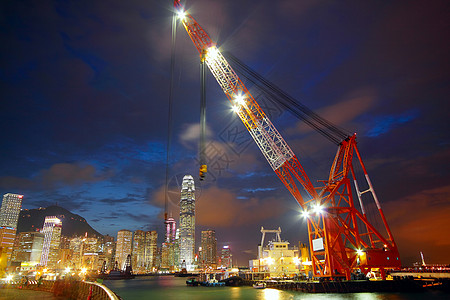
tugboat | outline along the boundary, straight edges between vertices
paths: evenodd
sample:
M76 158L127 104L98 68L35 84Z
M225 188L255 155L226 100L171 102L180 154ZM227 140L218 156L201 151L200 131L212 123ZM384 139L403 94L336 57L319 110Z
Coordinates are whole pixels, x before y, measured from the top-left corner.
M211 287L220 287L225 286L225 282L220 282L216 279L214 277L210 279L208 274L207 276L207 280L201 283L202 286Z
M186 279L186 284L189 286L198 286L200 283L197 279L196 277L190 277L187 281Z

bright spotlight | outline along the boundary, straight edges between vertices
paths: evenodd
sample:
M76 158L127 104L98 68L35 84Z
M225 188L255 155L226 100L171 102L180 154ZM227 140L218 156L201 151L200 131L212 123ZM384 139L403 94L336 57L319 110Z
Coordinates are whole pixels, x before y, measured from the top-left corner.
M356 251L358 256L364 255L363 254L364 252L360 249L357 249Z
M245 96L243 95L238 95L235 97L235 101L238 105L243 106L245 103Z
M319 204L318 204L314 207L314 211L316 214L320 214L323 213L324 209L323 211L323 206L322 206Z
M185 16L186 18L186 13L183 11L181 10L177 12L177 15L179 19L184 20Z
M302 211L302 216L305 218L309 218L309 212L307 210L303 210L305 211Z
M208 60L209 59L214 60L218 57L220 53L218 49L214 46L212 46L207 49L206 59Z
M240 111L240 107L235 105L233 105L232 108L233 111L238 114Z

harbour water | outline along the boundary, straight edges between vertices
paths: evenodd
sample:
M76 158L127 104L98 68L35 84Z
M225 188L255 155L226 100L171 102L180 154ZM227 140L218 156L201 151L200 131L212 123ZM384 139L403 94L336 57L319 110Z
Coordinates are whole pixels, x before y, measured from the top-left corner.
M245 299L268 300L291 300L324 299L346 299L369 300L402 300L425 299L449 299L450 294L439 292L415 293L364 293L342 294L311 294L299 292L286 291L269 288L259 290L248 286L236 287L190 287L186 286L185 282L187 278L168 276L150 276L146 277L137 277L131 280L105 280L104 284L125 300L144 299L197 299L201 300L214 299Z

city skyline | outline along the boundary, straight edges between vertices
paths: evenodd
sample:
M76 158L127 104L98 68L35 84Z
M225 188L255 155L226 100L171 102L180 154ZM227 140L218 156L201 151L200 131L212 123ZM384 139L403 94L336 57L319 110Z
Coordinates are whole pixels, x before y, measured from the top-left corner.
M1 50L0 94L2 98L0 182L0 192L24 195L22 207L28 209L58 204L83 217L102 234L114 235L124 227L134 230L156 230L161 239L164 235L165 178L170 70L172 1L116 1L106 3L81 2L77 5L55 2L27 6L14 0L0 3L5 15L1 28ZM281 1L220 1L186 0L186 7L217 43L219 48L230 52L317 113L341 127L358 134L358 146L405 265L419 260L420 250L428 262L445 263L450 247L445 221L450 212L448 110L449 79L448 64L449 41L444 38L450 30L446 14L448 4L442 0L424 4L420 1L379 3L359 2L348 3ZM182 175L193 174L196 181L196 233L214 227L221 241L236 251L233 255L241 265L256 255L259 227L283 228L284 236L292 243L307 242L306 226L295 201L271 169L246 131L233 114L228 101L211 75L207 75L207 147L208 172L205 181L197 182L199 125L199 56L183 29L179 28L176 46L171 145L169 152L168 181L173 194L169 194L169 211L178 209ZM258 96L258 101L298 158L313 183L327 178L337 148L279 107Z

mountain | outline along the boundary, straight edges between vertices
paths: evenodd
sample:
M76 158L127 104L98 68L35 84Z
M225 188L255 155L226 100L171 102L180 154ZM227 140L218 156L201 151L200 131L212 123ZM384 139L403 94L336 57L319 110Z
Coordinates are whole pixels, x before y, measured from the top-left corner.
M46 208L30 209L24 209L20 212L19 216L17 233L21 232L41 230L46 216L55 216L62 221L62 235L70 237L74 235L84 236L87 231L88 236L96 236L101 237L102 235L90 226L84 218L76 214L74 214L62 207L58 206L50 206Z

